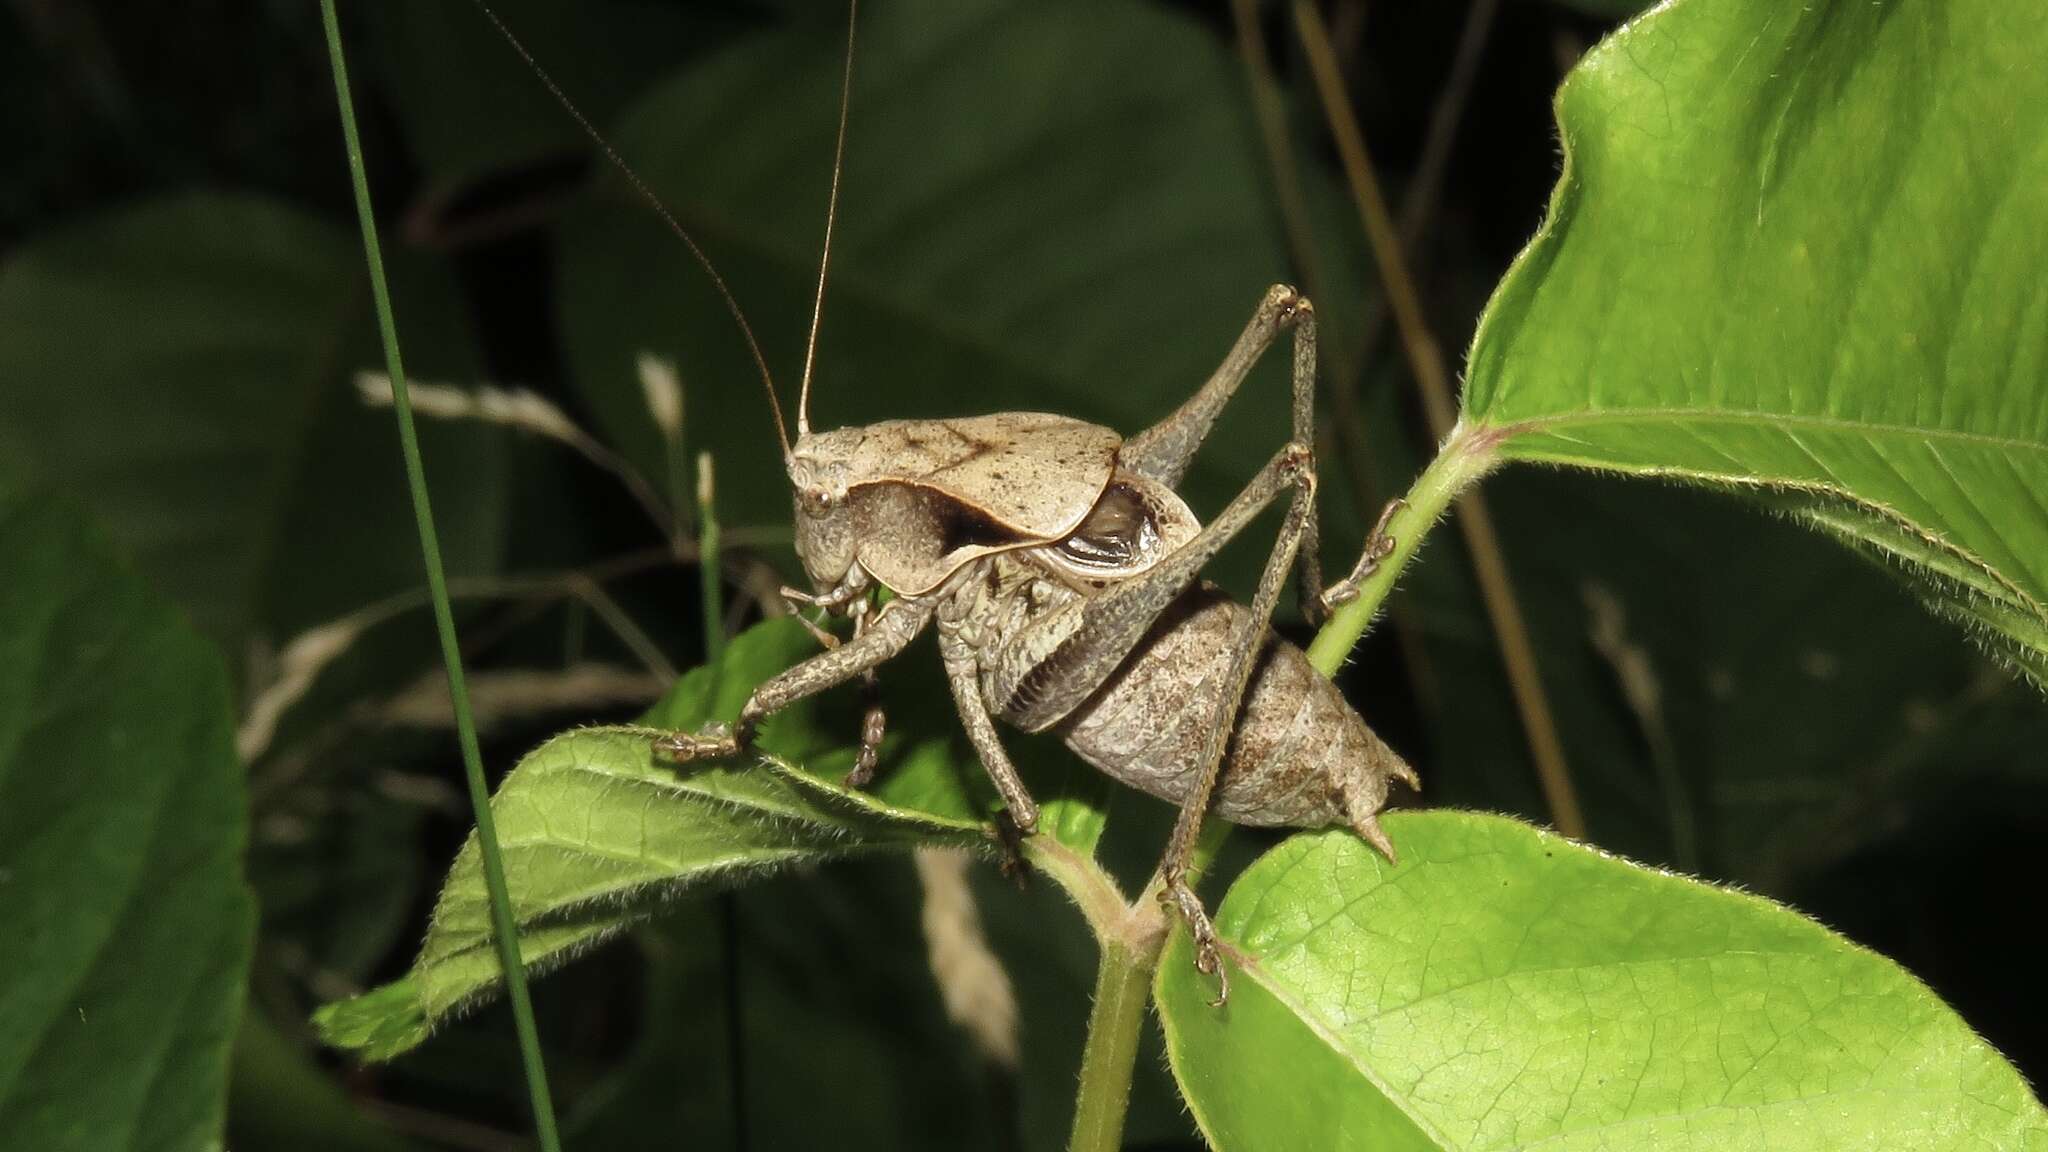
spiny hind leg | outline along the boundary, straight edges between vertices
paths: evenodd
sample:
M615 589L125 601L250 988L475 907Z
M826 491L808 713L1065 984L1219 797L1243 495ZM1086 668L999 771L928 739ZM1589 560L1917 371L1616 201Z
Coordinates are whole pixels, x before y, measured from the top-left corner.
M1300 608L1311 625L1319 625L1339 606L1357 597L1359 584L1393 551L1394 540L1385 532L1392 517L1404 504L1398 498L1385 505L1353 568L1343 580L1326 588L1322 582L1320 514L1315 477L1320 463L1312 457L1308 463L1309 479L1295 560ZM1292 440L1308 447L1316 442L1314 414L1317 363L1316 318L1309 300L1296 296L1289 302L1285 320L1293 326L1292 403Z
M1307 300L1292 286L1277 284L1269 288L1244 329L1208 381L1172 413L1154 425L1126 439L1118 454L1119 465L1171 487L1177 486L1198 448L1208 438L1216 419L1282 329L1298 325L1301 315L1311 316L1307 373L1312 383L1314 362L1312 312ZM1296 439L1302 439L1300 422L1297 418ZM1301 388L1297 363L1297 393Z
M1200 445L1207 440L1220 413L1282 330L1292 332L1291 440L1308 451L1310 505L1304 517L1296 557L1302 610L1315 622L1326 613L1322 596L1319 523L1313 495L1314 398L1317 366L1317 328L1314 305L1293 286L1275 283L1267 290L1247 324L1209 380L1167 418L1127 439L1119 452L1119 463L1126 468L1176 487Z
M1192 538L1140 575L1117 582L1066 610L1079 614L1079 623L1061 616L1050 616L1034 627L1058 628L1090 638L1085 654L1061 668L1061 675L1036 687L1029 700L1005 715L1020 728L1035 731L1069 714L1097 691L1141 642L1163 613L1197 580L1202 570L1224 546L1245 530L1274 500L1291 491L1295 496L1283 534L1290 563L1304 500L1313 496L1313 452L1305 445L1290 441L1252 478L1232 502ZM1271 613L1254 610L1262 629ZM1286 568L1279 569L1283 585Z
M1200 445L1207 439L1219 414L1281 331L1293 331L1291 441L1307 448L1315 443L1314 403L1317 366L1317 329L1315 311L1310 301L1289 284L1270 286L1239 337L1206 384L1169 416L1127 440L1118 455L1122 466L1172 486L1178 483ZM1358 585L1393 548L1382 530L1399 503L1389 505L1349 576L1326 589L1322 585L1320 526L1312 478L1317 466L1311 452L1306 471L1311 472L1309 506L1303 517L1295 563L1302 611L1313 625L1356 596Z
M1291 443L1275 461L1278 476L1294 484L1294 494L1248 612L1240 620L1229 642L1230 664L1220 682L1213 715L1198 762L1200 775L1184 800L1159 873L1163 882L1160 900L1176 910L1188 927L1199 972L1215 975L1218 982L1217 1007L1228 999L1229 987L1215 927L1187 878L1200 830L1223 769L1229 736L1238 724L1247 687L1270 634L1270 619L1304 534L1304 524L1313 514L1314 474L1299 466L1308 460L1306 445Z
M1160 901L1179 915L1189 930L1196 969L1202 974L1215 976L1218 984L1217 996L1211 1001L1211 1007L1220 1007L1228 1001L1229 983L1227 972L1221 962L1219 939L1213 924L1198 896L1179 874L1174 874L1160 891Z

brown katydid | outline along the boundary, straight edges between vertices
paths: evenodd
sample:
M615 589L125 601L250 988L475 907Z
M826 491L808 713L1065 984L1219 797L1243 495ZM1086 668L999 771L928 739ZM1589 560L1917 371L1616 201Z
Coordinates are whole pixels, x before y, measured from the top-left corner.
M1315 618L1348 599L1391 548L1384 513L1350 574L1327 589L1322 585L1313 451L1316 324L1310 301L1288 286L1271 287L1213 376L1171 415L1132 437L1061 415L1016 412L961 419L899 420L813 433L807 415L846 138L856 12L852 4L825 234L792 445L765 361L739 307L708 259L589 123L569 110L687 245L717 285L752 349L768 394L795 501L795 545L814 590L786 595L853 620L854 638L842 643L820 631L828 649L761 684L734 723L658 738L654 751L679 763L742 754L761 720L792 703L857 678L867 681L929 626L935 630L961 723L1020 831L1033 832L1039 811L1003 749L994 721L1057 734L1083 759L1114 778L1181 805L1160 869L1161 898L1186 920L1200 971L1216 974L1227 996L1215 931L1187 876L1200 827L1208 812L1244 825L1315 826L1345 823L1391 859L1395 851L1376 820L1393 780L1419 781L1296 647L1275 635L1269 623L1290 568L1296 572L1303 609ZM1213 521L1202 525L1174 491L1195 453L1257 360L1284 330L1293 334L1292 436ZM1287 512L1249 608L1198 580L1215 554L1283 494ZM867 784L884 730L879 707L869 707L851 784Z

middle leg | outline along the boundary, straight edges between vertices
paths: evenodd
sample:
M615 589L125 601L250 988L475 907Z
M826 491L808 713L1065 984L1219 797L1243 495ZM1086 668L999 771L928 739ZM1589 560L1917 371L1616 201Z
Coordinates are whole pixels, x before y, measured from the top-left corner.
M871 667L861 673L861 693L863 716L855 765L844 781L849 788L864 789L872 784L879 760L880 746L886 732L886 713L882 704L879 679L875 669ZM853 604L854 637L857 642L866 632L871 618L869 601L863 600Z

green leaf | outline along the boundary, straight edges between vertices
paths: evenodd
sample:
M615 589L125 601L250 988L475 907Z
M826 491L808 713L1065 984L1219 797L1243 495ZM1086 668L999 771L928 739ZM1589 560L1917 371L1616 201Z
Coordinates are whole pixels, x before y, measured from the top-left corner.
M797 864L923 843L985 848L986 834L961 799L954 815L914 809L841 787L782 758L816 747L823 734L800 707L765 724L758 747L767 754L758 765L678 768L656 759L650 742L663 728L597 726L564 733L523 758L492 799L525 962L534 971L555 967L639 919L682 892L712 890ZM464 846L449 873L418 959L406 980L321 1010L315 1021L327 1041L373 1059L386 1059L420 1043L434 1025L494 994L502 974L490 939L488 906L473 840ZM785 619L758 626L729 645L719 665L693 670L652 714L664 728L692 728L710 718L732 719L753 687L816 646L796 621ZM954 765L942 743L906 752L884 790L940 795L933 782Z
M1184 933L1167 948L1156 986L1175 1074L1215 1148L1543 1149L1614 1148L2048 1148L2048 1116L2011 1067L1912 975L1775 903L1640 867L1501 817L1451 811L1391 816L1388 829L1404 858L1396 868L1343 832L1295 836L1260 860L1229 891L1216 923L1236 955L1229 1005L1211 1009L1214 980L1195 974Z
M241 865L247 821L241 774L234 755L227 680L216 651L121 564L71 507L45 489L16 487L0 474L0 716L0 938L0 1130L9 1146L47 1151L219 1147L229 1048L241 1007L255 915Z
M269 200L196 193L79 221L15 249L0 270L0 450L84 501L144 572L232 655L240 656L252 631L276 643L383 595L419 585L420 564L389 414L365 409L351 384L355 371L379 364L359 244L350 232ZM430 423L420 429L450 570L470 574L493 567L503 529L505 442L500 429ZM475 360L452 276L394 252L394 290L412 362L422 378L473 376Z
M1879 4L1677 0L1634 22L1592 51L1565 82L1556 104L1568 161L1544 227L1499 287L1473 343L1464 416L1507 457L1783 489L1859 506L1884 537L1918 541L1894 557L1941 577L1960 611L2038 667L2048 616L2048 348L2048 120L2048 11L1998 0L1896 0Z

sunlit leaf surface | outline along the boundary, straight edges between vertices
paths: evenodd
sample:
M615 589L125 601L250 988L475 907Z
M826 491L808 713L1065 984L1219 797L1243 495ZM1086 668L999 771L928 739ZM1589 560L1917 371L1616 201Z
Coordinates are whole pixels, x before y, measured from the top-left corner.
M1213 981L1195 973L1183 933L1168 949L1156 984L1175 1072L1203 1129L1219 1149L1370 1148L1375 1150L2005 1148L2048 1148L2048 1118L2017 1073L1920 982L1896 966L1777 904L1628 863L1502 817L1456 812L1393 815L1387 827L1403 858L1395 868L1343 832L1297 836L1268 854L1235 882L1216 920L1237 955L1228 1006L1212 1009Z
M2030 668L2040 667L2048 597L2048 278L2048 69L2048 11L1998 0L1907 0L1806 5L1689 0L1660 7L1588 53L1557 97L1568 163L1542 231L1497 291L1472 348L1465 417L1494 431L1507 457L1783 488L1866 510L1833 523L1935 579L1962 616Z

